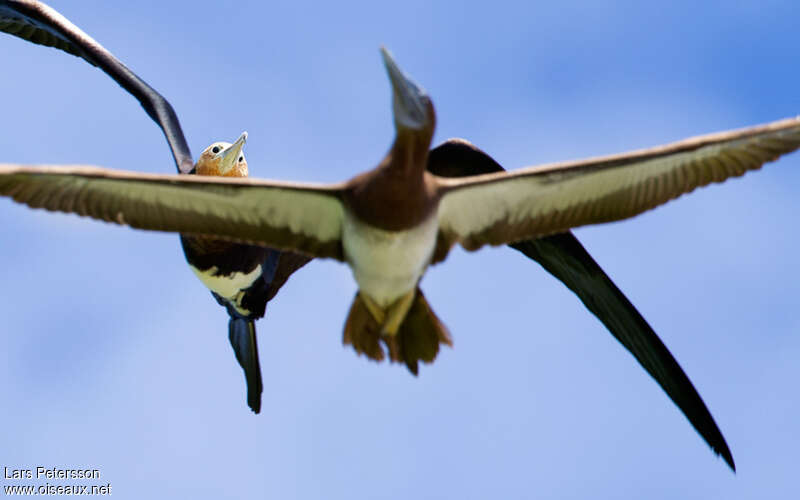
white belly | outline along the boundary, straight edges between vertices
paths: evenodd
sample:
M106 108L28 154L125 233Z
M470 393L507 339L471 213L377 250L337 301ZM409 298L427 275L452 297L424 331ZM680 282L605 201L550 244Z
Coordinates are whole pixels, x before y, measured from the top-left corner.
M253 283L261 275L261 265L257 266L254 270L249 273L245 273L237 272L230 275L215 275L218 271L216 265L204 272L190 265L191 269L204 284L208 288L222 297L228 300L241 314L248 315L251 311L241 308L240 304L244 290L250 287Z
M385 307L415 287L431 260L435 247L438 231L438 218L435 213L419 226L407 231L385 231L356 220L352 215L346 213L343 228L342 241L345 258L350 266L360 290L377 302L380 306Z

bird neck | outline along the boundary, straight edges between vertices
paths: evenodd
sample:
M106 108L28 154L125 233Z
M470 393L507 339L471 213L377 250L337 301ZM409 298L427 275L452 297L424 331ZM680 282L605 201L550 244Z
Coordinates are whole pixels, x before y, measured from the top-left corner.
M378 228L391 231L405 230L416 226L428 218L436 205L436 195L427 182L426 165L429 145L432 134L400 129L392 148L377 168L362 174L350 180L343 199L355 217L361 221Z
M423 131L398 128L396 139L388 155L379 166L384 175L392 177L402 177L407 184L413 186L422 181L427 164L427 158L432 136L428 131Z

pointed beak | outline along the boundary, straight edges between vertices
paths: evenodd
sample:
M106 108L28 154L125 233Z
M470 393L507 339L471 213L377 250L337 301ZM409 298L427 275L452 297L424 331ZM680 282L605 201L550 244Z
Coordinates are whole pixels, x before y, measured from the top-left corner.
M420 129L427 125L428 119L427 102L429 98L426 92L403 73L388 50L381 46L381 53L393 90L393 105L395 120L398 125L413 129Z
M220 159L219 170L222 176L223 175L230 171L236 164L246 141L248 135L246 131L244 131L235 142L215 155L215 157Z

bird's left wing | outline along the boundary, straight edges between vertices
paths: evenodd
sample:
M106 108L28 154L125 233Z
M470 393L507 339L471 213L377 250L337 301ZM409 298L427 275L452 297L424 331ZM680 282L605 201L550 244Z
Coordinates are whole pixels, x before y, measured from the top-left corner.
M636 359L681 410L703 439L734 469L733 457L722 433L719 429L706 405L688 377L665 345L644 318L571 232L567 231L511 244L511 246L537 262L574 292L589 310L605 325L612 334ZM451 177L503 171L502 167L488 155L473 145L461 139L451 139L430 151L428 170L436 175Z
M439 210L440 231L436 257L441 259L454 243L460 243L466 250L474 250L484 245L499 245L560 232L579 226L623 219L634 216L702 186L741 175L800 147L800 119L792 118L743 129L696 137L664 146L610 156L527 168L515 171L457 179L438 179L442 197Z
M10 165L0 165L0 194L32 207L77 214L142 229L206 236L294 251L317 257L328 257L342 260L341 233L343 210L341 195L344 184L326 186L252 179L239 179L196 176L146 174L91 167L45 167Z

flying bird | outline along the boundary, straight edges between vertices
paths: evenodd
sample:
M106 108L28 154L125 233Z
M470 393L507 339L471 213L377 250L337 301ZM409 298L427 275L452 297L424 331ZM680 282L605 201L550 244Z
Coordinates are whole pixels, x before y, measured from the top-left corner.
M429 98L395 67L395 117L398 133L396 143L379 169L340 185L328 187L274 183L211 183L202 185L163 178L82 170L53 171L11 167L3 169L4 191L31 205L85 214L148 229L169 230L296 249L309 254L349 261L360 287L348 319L344 340L374 359L384 356L378 342L386 344L390 357L401 358L414 371L417 360L432 361L440 342L449 343L449 335L415 286L428 264L442 259L455 242L470 250L486 244L511 243L565 282L636 357L680 407L703 437L733 468L733 460L722 437L691 383L649 326L567 230L575 226L629 217L702 185L745 172L796 148L797 133L795 119L741 131L707 136L651 150L458 181L448 181L419 173L419 164L440 175L457 176L503 170L492 159L464 141L449 141L427 154L435 122ZM148 113L163 129L181 172L191 172L192 162L176 117L168 103L112 56L67 21L37 1L0 1L0 28L32 41L62 48L98 65L140 100ZM273 227L258 228L264 220L243 220L242 205L221 203L231 193L256 191L257 187L276 198L302 199L321 212L329 204L340 211L324 221L332 223L319 234L309 229L309 217L277 209L282 219ZM399 239L419 254L404 277L375 275L376 259L398 264L391 254L374 256L370 242L376 237L389 247ZM157 197L149 208L137 208L142 188L154 187L175 189L191 208L174 206ZM221 202L204 228L188 221L205 192ZM381 206L381 195L412 214L392 214ZM87 182L87 196L77 196L74 182L81 178ZM47 190L62 191L67 199L53 200ZM406 187L415 192L410 203L402 201ZM107 198L116 189L127 193L118 200ZM238 224L226 232L218 226L226 221ZM462 156L474 160L471 172ZM394 297L411 280L413 287ZM98 46L101 57L86 50ZM378 207L374 220L369 207ZM101 207L101 198L113 203Z
M237 360L244 372L247 385L247 405L256 413L260 413L263 384L258 353L255 320L264 316L267 302L273 298L292 272L308 262L310 258L289 252L282 252L262 246L241 244L222 239L182 234L180 238L186 259L191 269L211 291L213 296L221 306L225 307L229 315L229 340ZM220 142L213 143L202 152L192 172L199 176L211 176L240 178L248 176L248 166L242 149L248 136L245 131L234 143Z
M245 373L248 406L256 413L260 412L263 387L257 347L255 320L264 316L267 302L272 299L291 274L309 261L308 257L289 252L281 252L261 246L244 245L216 239L181 235L181 242L189 267L211 291L214 297L229 313L229 339L236 358ZM212 144L201 155L195 164L175 111L166 99L129 69L105 48L56 11L42 2L26 0L0 0L0 30L38 44L54 47L79 57L100 68L139 101L147 113L161 127L172 153L179 174L245 177L249 174L242 150L246 134L233 144L221 142Z

